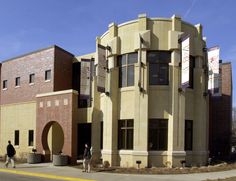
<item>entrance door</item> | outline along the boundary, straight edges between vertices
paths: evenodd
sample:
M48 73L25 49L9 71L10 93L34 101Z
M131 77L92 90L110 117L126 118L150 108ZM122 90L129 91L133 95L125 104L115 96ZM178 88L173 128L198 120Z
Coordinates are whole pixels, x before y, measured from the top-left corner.
M91 145L91 123L81 123L83 124L78 124L77 140L78 142L77 155L77 159L83 159L84 147L85 143L89 144L90 147Z

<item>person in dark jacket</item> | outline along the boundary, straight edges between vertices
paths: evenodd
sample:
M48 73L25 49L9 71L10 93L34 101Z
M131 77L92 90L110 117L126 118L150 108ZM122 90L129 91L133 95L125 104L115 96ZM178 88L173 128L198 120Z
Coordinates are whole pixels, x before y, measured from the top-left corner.
M84 159L83 162L84 172L90 172L90 168L91 156L92 156L91 153L90 149L88 145L89 144L85 144L85 146L83 158Z
M16 152L15 149L11 143L10 139L8 142L7 151L7 156L5 166L8 167L9 162L11 162L14 169L15 167L15 165L14 156Z

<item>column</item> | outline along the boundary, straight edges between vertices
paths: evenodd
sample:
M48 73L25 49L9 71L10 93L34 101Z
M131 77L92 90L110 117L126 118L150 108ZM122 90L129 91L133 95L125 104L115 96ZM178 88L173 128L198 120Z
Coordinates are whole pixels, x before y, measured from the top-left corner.
M109 165L115 166L119 164L118 161L117 141L118 141L117 135L118 127L118 118L117 114L118 98L118 68L116 67L110 69L108 74L107 75L107 80L106 90L110 94L102 95L102 97L104 106L103 113L104 128L103 137L104 142L103 143L103 148L102 153L103 161L107 161L111 164ZM112 22L109 26L109 33L110 39L112 39L117 36L117 25L113 23ZM114 58L109 58L108 61L112 61L117 57L114 55L110 55Z
M135 67L135 104L134 127L134 141L133 162L133 166L137 167L136 161L141 161L140 167L144 167L148 166L148 153L147 148L148 148L147 144L148 140L148 74L146 56L146 50L144 49L139 50L139 60L141 60L141 63L137 63L139 64ZM141 14L140 16L139 14L139 31L143 31L147 29L147 18L145 14ZM139 78L140 80L142 90L140 92L140 87L138 86L139 82ZM136 45L137 48L140 45ZM141 65L141 69L140 71L140 67ZM138 75L141 74L140 76Z

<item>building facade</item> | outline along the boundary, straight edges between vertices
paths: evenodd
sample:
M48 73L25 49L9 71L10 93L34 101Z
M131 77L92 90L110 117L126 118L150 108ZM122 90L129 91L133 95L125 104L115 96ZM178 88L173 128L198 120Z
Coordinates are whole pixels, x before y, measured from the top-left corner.
M51 154L56 154L61 151L69 156L71 164L81 157L85 143L90 143L93 148L93 159L107 161L113 166L134 167L139 161L141 167L165 166L170 167L180 166L183 160L189 165L205 165L208 158L208 113L207 74L206 43L202 36L202 25L195 26L183 21L180 17L174 16L170 18L149 18L144 15L139 15L138 19L118 25L114 23L110 24L108 30L101 37L97 37L96 45L103 45L106 49L107 66L105 75L105 90L103 94L97 87L100 80L96 73L98 68L98 50L93 53L77 57L57 47L50 48L2 63L1 70L1 137L0 154L4 154L7 140L15 140L14 144L18 146L17 155L24 157L33 146L43 155L45 160L50 160ZM179 40L184 33L190 36L190 65L189 88L181 88L181 49ZM32 73L35 83L31 86ZM31 144L32 134L34 139Z
M221 95L218 96L210 95L209 100L209 135L209 147L210 157L220 159L225 159L229 158L231 152L231 148L232 118L232 70L231 63L221 63L221 88L220 86L221 91Z

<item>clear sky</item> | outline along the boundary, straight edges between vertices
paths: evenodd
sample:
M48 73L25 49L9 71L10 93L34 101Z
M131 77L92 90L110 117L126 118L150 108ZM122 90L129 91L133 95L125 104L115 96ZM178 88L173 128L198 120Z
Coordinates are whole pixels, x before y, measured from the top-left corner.
M224 62L231 61L233 68L233 77L235 77L236 63L236 0L0 0L0 61L14 57L26 53L55 44L76 55L81 55L95 51L95 37L103 34L107 29L109 23L114 22L118 24L131 20L137 19L138 14L145 13L150 17L170 17L174 14L181 16L183 20L195 24L202 23L204 35L207 37L207 46L211 47L215 45L219 45L221 49L221 53L220 57ZM236 105L236 98L234 98L234 105ZM236 81L233 81L234 85L236 85Z

